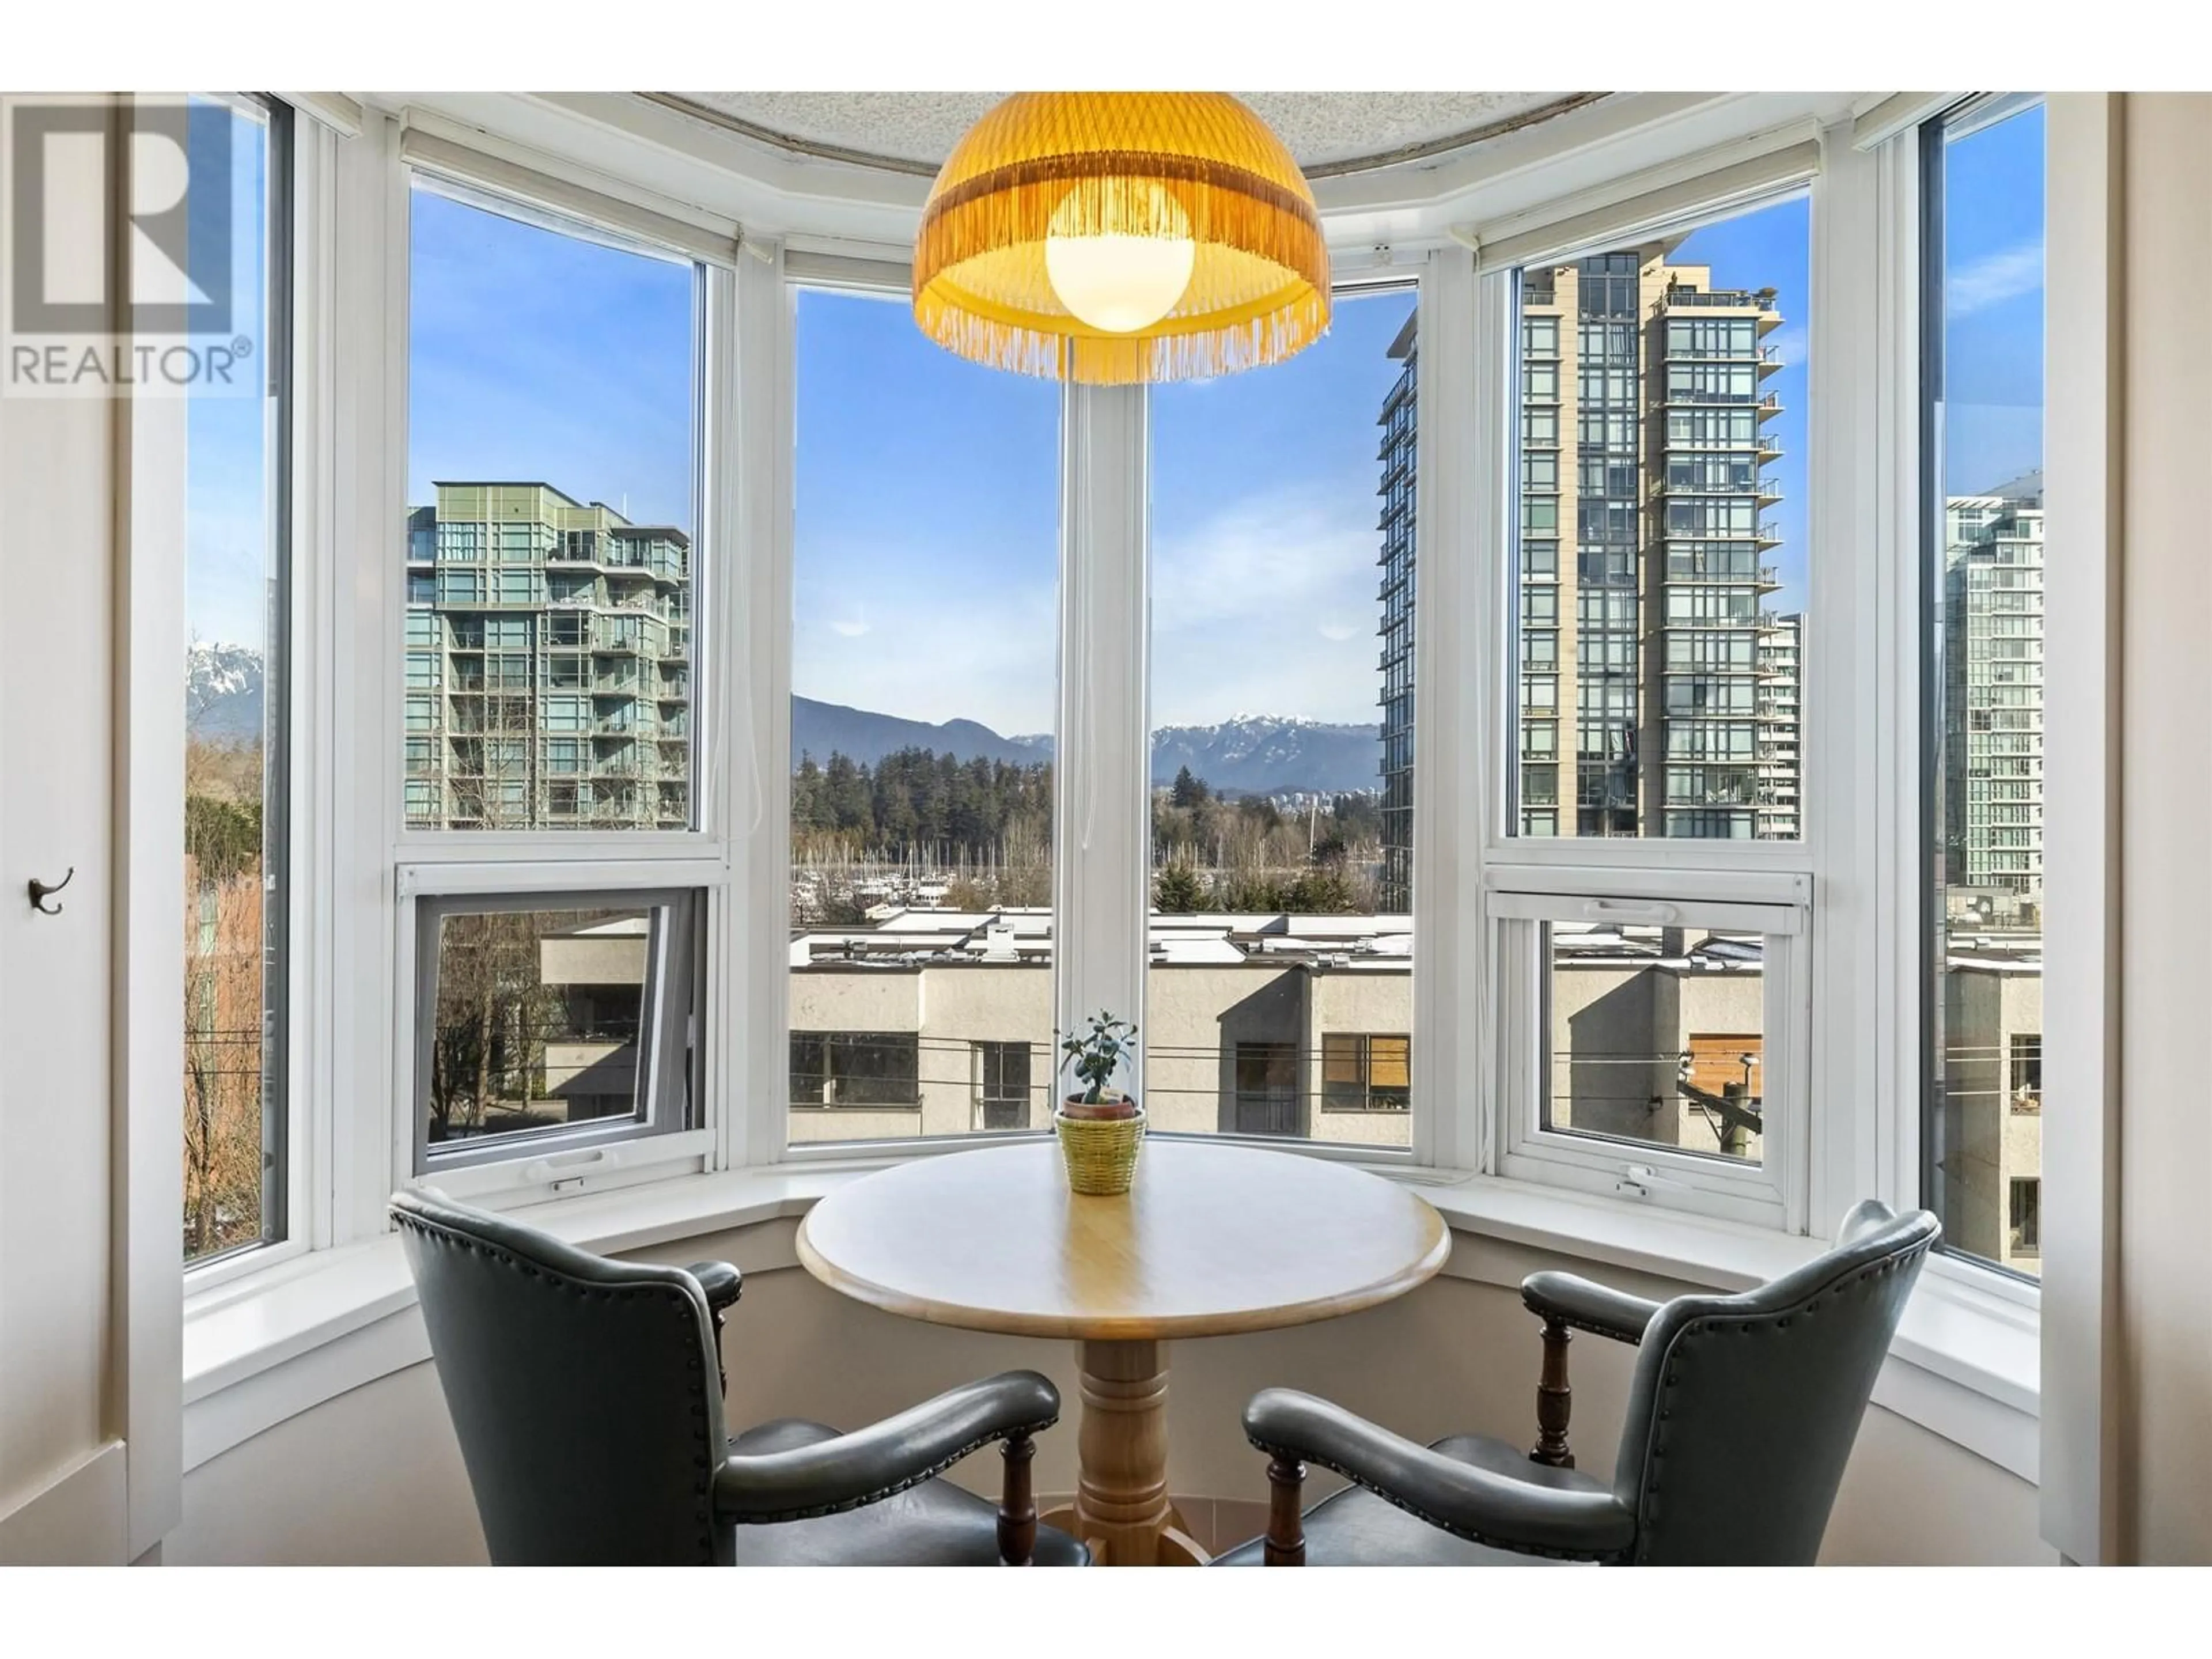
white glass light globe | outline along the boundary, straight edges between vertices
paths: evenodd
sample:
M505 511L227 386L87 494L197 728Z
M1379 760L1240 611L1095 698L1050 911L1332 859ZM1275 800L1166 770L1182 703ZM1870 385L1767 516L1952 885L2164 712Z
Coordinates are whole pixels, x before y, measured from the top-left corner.
M1130 184L1127 198L1109 203L1106 234L1075 234L1077 193L1072 191L1054 213L1044 247L1047 275L1054 294L1071 313L1091 327L1110 333L1133 333L1158 321L1174 309L1191 281L1196 253L1185 211L1173 196L1156 183Z

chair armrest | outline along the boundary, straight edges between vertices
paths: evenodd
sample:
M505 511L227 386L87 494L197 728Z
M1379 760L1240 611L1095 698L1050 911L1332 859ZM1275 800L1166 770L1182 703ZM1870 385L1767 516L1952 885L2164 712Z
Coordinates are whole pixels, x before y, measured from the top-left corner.
M1558 1272L1541 1272L1528 1276L1521 1284L1524 1305L1540 1316L1579 1329L1633 1345L1639 1343L1649 1323L1662 1304L1624 1293L1572 1274Z
M727 1262L708 1261L692 1264L687 1270L700 1282L711 1313L720 1316L738 1302L741 1295L742 1278L739 1270Z
M1626 1553L1635 1538L1635 1516L1608 1492L1570 1490L1511 1479L1448 1457L1389 1432L1329 1402L1297 1391L1273 1388L1255 1395L1244 1413L1245 1431L1253 1445L1273 1456L1294 1458L1330 1469L1441 1529L1484 1545L1529 1554L1583 1559L1610 1559Z
M714 1504L720 1518L738 1524L770 1524L858 1509L922 1483L991 1442L1033 1436L1057 1422L1060 1399L1050 1381L1036 1372L1016 1371L969 1383L862 1430L786 1451L727 1456L714 1481Z

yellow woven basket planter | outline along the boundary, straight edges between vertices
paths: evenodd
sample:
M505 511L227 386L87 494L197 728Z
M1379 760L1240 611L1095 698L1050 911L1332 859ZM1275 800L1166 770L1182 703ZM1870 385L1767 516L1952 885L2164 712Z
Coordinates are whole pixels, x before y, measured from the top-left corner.
M1146 1118L1141 1107L1133 1117L1117 1121L1072 1120L1056 1109L1054 1118L1070 1189L1079 1194L1106 1196L1124 1194L1129 1191L1146 1128Z

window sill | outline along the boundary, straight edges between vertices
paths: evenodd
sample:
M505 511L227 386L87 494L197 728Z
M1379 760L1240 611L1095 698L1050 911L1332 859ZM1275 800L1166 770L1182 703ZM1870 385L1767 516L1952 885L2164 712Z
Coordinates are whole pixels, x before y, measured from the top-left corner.
M396 1236L280 1261L186 1298L184 1329L185 1468L192 1468L289 1416L428 1356L410 1277ZM1788 1271L1818 1254L1820 1242L1644 1207L1634 1203L1453 1171L1376 1164L1375 1172L1416 1186L1459 1236L1553 1256L1577 1269L1613 1267L1683 1285L1739 1290ZM2039 1327L2033 1308L1977 1285L1972 1269L1924 1273L1875 1389L1875 1401L2031 1481L2037 1480ZM607 1254L641 1249L799 1215L835 1187L895 1158L864 1157L682 1177L539 1205L520 1213L568 1242ZM1477 1249L1457 1251L1446 1273L1511 1287L1530 1265L1522 1255Z

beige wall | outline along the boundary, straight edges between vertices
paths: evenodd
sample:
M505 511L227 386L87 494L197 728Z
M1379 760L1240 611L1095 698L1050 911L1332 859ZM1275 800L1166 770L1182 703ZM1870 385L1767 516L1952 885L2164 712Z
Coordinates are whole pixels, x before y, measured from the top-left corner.
M1689 1050L1692 1037L1763 1034L1765 1030L1764 975L1750 973L1682 972L1673 969L1560 962L1552 976L1552 1121L1554 1126L1619 1135L1711 1153L1719 1149L1717 1133L1694 1105L1676 1092L1677 1056ZM1614 1055L1647 1059L1641 1066L1607 1059ZM1757 1158L1759 1137L1751 1136L1747 1153Z
M2012 1039L2043 1031L2043 987L2040 974L1956 965L1944 975L1947 1110L1949 1117L1946 1163L1948 1177L1942 1209L1948 1243L1960 1250L2035 1272L2041 1251L2014 1249L2010 1226L2011 1183L2014 1178L2039 1178L2042 1169L2040 1112L2016 1110L2010 1084Z
M1472 1430L1522 1443L1533 1436L1536 1330L1513 1289L1447 1277L1382 1309L1300 1329L1182 1344L1174 1351L1170 1464L1176 1495L1257 1502L1265 1498L1264 1461L1242 1438L1240 1411L1258 1388L1279 1384L1313 1390L1420 1440ZM476 1563L484 1558L464 1473L430 1367L423 1364L357 1389L236 1447L186 1477L185 1522L164 1550L169 1562ZM1070 1405L1060 1425L1041 1440L1035 1478L1041 1493L1066 1493L1074 1481L1075 1382L1072 1345L981 1335L902 1320L835 1295L798 1268L751 1266L727 1336L731 1422L740 1426L787 1414L856 1427L970 1378L1005 1368L1031 1367L1050 1375ZM2035 1563L2052 1559L2036 1539L2033 1487L1904 1419L1871 1408L1831 1521L1824 1561L1892 1564ZM1632 1350L1589 1339L1574 1346L1575 1444L1583 1468L1609 1468L1633 1361ZM722 1254L755 1264L789 1260L793 1222L645 1252L677 1263ZM1528 1253L1462 1237L1462 1262L1494 1261L1504 1277L1548 1263ZM995 1460L982 1455L963 1467L962 1482L988 1492L996 1479ZM1664 1284L1609 1275L1626 1288L1665 1294Z
M2212 819L2212 727L2208 729L2204 618L2212 613L2212 562L2206 559L2203 482L2212 457L2212 315L2203 303L2204 274L2212 268L2212 219L2204 180L2212 150L2212 95L2132 94L2124 100L2124 339L2120 647L2120 951L2118 1359L2106 1410L2116 1419L2120 1558L2166 1563L2212 1561L2212 1113L2203 1078L2208 1007L2212 1007L2212 884L2206 880L2205 832Z

